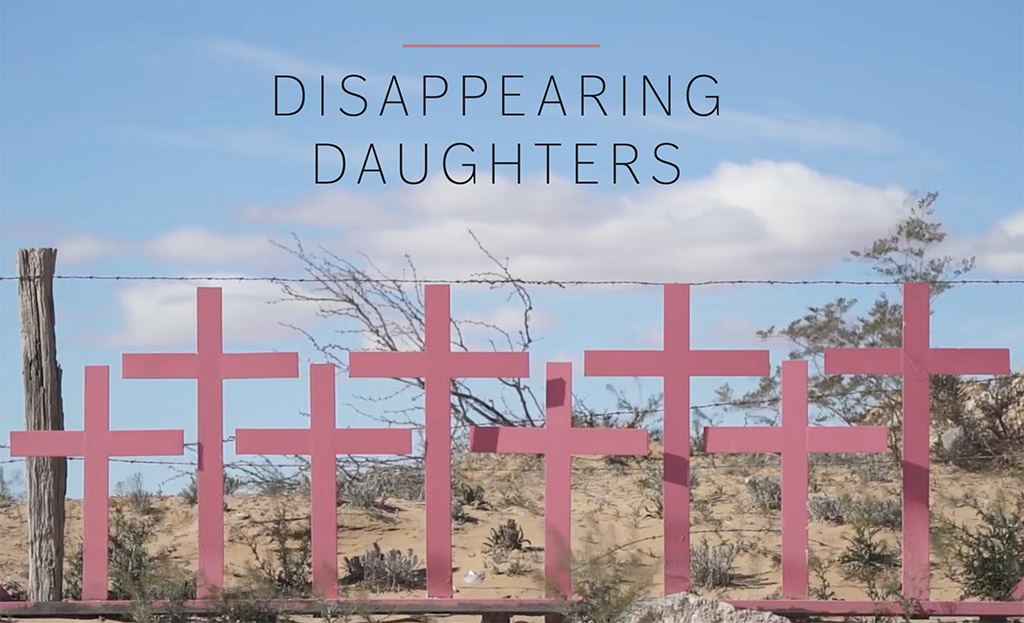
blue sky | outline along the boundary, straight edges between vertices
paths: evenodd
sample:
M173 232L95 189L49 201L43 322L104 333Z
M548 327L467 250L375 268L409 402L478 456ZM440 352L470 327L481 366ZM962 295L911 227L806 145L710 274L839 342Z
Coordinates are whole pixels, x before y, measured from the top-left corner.
M896 221L907 193L939 191L938 215L950 231L947 252L978 256L978 278L1020 278L1024 272L1024 15L1021 2L785 3L258 3L3 3L0 7L0 253L11 275L16 248L57 245L61 274L298 276L302 266L266 241L288 242L292 234L347 258L364 252L389 271L409 252L424 276L456 280L488 266L466 233L470 228L521 277L650 280L871 278L865 268L843 261L848 250L866 245ZM194 389L188 381L119 381L120 352L190 350L192 284L61 281L57 288L59 357L64 369L67 427L80 426L82 365L112 365L112 426L182 428L194 438ZM661 297L657 289L547 289L535 289L539 342L531 358L535 379L552 359L581 360L584 348L658 347ZM873 299L878 288L852 287L710 287L694 291L693 346L707 348L755 348L754 329L791 320L809 306L840 295ZM934 345L1010 347L1014 369L1024 366L1024 286L965 286L942 297L933 320ZM278 323L295 322L320 336L337 327L300 305L265 305L280 296L274 285L225 285L228 350L298 349L306 361L317 360L307 343ZM307 398L305 370L299 381L235 381L227 386L225 435L238 426L300 426ZM23 425L16 283L0 281L0 439ZM552 162L553 185L542 184L543 162L528 146L539 142L592 143L594 186L572 185L573 162L563 154ZM335 79L326 101L344 104L336 82L349 73L363 74L371 112L359 117L316 113L319 75ZM628 114L578 116L580 74L601 74L615 103L622 74L630 81ZM508 325L514 310L500 293L455 287L454 313ZM437 163L447 144L473 143L480 184L456 187L439 179ZM685 83L700 73L716 76L721 116L700 119L685 110ZM313 144L331 142L345 148L349 170L333 187L313 184ZM274 74L298 75L308 88L306 109L291 117L274 117ZM405 43L597 43L601 49L489 50L405 49ZM418 156L430 144L431 178L421 187L398 184L396 157L399 142ZM659 86L673 75L673 114L639 114L640 79L645 73ZM643 184L610 183L612 143L636 143ZM490 183L490 147L511 156L518 141L524 144L523 184ZM651 183L653 146L665 141L678 144L679 183L664 187ZM487 77L489 93L459 115L458 78L471 73ZM419 76L445 75L450 95L420 115ZM516 74L524 117L500 117L500 75ZM534 115L549 75L555 75L570 115ZM391 75L398 75L412 115L377 114ZM377 147L389 184L354 179L370 142ZM607 400L603 379L577 379L577 391L599 403ZM340 402L382 384L340 379ZM695 382L693 403L706 402L721 378ZM124 479L138 466L113 465L112 481ZM168 474L153 467L142 471L153 486ZM365 426L367 420L342 413L339 423ZM72 495L80 488L77 463L68 482Z

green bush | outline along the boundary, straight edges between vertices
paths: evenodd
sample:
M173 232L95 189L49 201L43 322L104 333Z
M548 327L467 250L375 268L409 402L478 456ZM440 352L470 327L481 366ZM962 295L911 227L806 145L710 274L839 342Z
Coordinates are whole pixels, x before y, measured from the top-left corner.
M958 564L951 575L962 584L962 598L1006 599L1024 573L1024 509L1019 501L1015 509L1004 503L994 505L989 509L975 508L981 520L980 526L970 528L959 526L956 542L953 546L953 556Z
M844 537L848 545L837 559L843 577L847 580L863 582L870 600L884 600L900 597L900 586L894 572L899 564L899 552L876 537L880 529L869 527L863 524L855 524L853 537Z
M346 584L362 583L375 592L380 592L419 588L423 583L423 573L420 569L418 557L411 549L404 552L393 548L385 554L376 542L373 547L361 556L346 558L345 563L347 569Z
M152 515L129 515L125 513L124 505L135 506L136 501L123 502L118 499L112 506L109 525L108 551L109 599L147 602L153 600L181 600L195 598L196 583L193 575L171 559L168 551L162 551L152 554L148 549L155 537L155 522ZM83 563L80 543L68 556L68 568L65 574L65 597L72 599L81 599Z
M252 553L256 564L249 568L249 591L256 595L269 598L296 598L309 596L312 586L311 535L310 524L306 517L288 517L284 504L275 508L274 515L265 534L242 536L243 540ZM261 554L259 542L264 535L269 541L269 549Z
M485 543L486 547L491 551L519 551L523 550L525 545L531 542L524 538L524 534L522 529L514 519L510 519L505 523L496 528L492 528L489 536Z
M462 505L478 509L483 509L487 508L487 503L485 497L485 489L481 486L472 486L463 482L455 490L454 500Z

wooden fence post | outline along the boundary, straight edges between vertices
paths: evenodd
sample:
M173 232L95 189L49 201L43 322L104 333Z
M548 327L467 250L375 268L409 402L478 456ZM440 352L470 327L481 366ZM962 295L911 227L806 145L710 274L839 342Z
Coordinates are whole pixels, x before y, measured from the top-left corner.
M57 250L50 248L18 250L19 300L22 330L25 421L27 430L64 430L61 389L61 370L57 363L56 354L53 285ZM29 600L34 601L60 601L62 597L66 479L66 459L61 457L27 457L26 464L29 517Z

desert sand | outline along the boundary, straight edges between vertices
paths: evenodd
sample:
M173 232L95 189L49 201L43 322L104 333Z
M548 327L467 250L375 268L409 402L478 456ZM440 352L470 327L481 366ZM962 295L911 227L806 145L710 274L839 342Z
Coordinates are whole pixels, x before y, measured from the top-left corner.
M465 507L469 522L454 524L453 574L457 597L543 597L543 462L539 457L472 455L461 461L455 472L467 482L485 487L487 505L481 508ZM737 599L778 597L780 589L780 513L758 507L744 481L749 477L779 476L777 459L769 455L703 456L694 457L693 466L697 481L692 504L692 539L694 548L703 538L713 545L729 542L742 548L734 567L735 580L727 587L694 591L709 596ZM573 556L585 557L620 546L622 555L633 555L631 576L648 584L650 595L660 595L662 570L662 521L654 515L651 497L639 483L643 474L660 468L657 449L643 466L633 461L619 466L600 458L574 459L573 525ZM424 561L423 503L390 499L386 509L354 508L342 500L338 510L339 564L343 576L345 557L358 556L378 542L382 549L412 549ZM261 535L279 507L301 522L308 519L308 500L301 495L282 498L242 495L226 498L226 586L240 587L255 559L243 536L256 534L263 552L269 540ZM970 526L977 516L960 498L967 492L983 503L1024 491L1024 478L1019 471L975 473L937 464L932 471L932 517L937 529L943 519ZM886 457L848 457L847 464L812 466L811 496L849 494L855 497L899 498L899 473ZM196 508L177 496L156 496L153 501L159 522L152 550L165 549L176 560L193 569L196 558ZM846 546L853 527L817 521L812 517L810 528L811 555L826 562L823 576L811 573L811 588L821 588L823 577L838 599L867 599L864 586L844 578L834 560ZM5 538L0 554L0 577L24 584L27 578L26 505L15 503L0 508L0 528ZM488 552L485 543L492 529L512 518L518 523L531 545L498 560ZM931 584L934 600L960 599L961 588L951 576L938 543L933 543ZM71 549L81 533L81 502L68 500L67 541ZM899 546L899 530L885 529L880 533L887 542ZM470 583L464 579L468 571L487 574L482 582ZM366 591L357 586L344 589L346 594L366 596ZM398 595L424 596L422 589ZM886 463L889 469L864 465Z

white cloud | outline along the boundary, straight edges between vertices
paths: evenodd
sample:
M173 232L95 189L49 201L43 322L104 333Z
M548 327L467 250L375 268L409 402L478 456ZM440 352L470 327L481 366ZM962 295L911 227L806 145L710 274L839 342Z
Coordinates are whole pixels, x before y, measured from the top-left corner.
M729 110L717 117L695 118L691 116L677 120L653 117L653 121L691 135L714 139L741 142L764 142L795 145L817 149L832 149L869 152L888 152L907 147L906 141L882 127L875 124L833 117L821 118L790 114L774 116L740 111Z
M198 228L184 228L161 234L147 244L147 254L156 259L184 265L212 265L219 264L250 265L264 262L277 250L266 237L255 235L232 235L217 233Z
M252 234L239 234L219 233L196 227L187 227L166 232L144 242L135 242L103 238L88 234L75 236L65 239L58 244L62 263L81 264L103 257L149 258L184 266L203 266L219 269L229 266L248 268L273 265L274 260L284 253L270 242L267 236Z
M270 207L252 205L241 208L239 212L242 217L254 222L267 223L286 223L334 227L396 225L402 222L402 216L395 211L396 205L383 205L379 196L358 192L344 188L330 188L284 206Z
M105 340L108 346L133 349L156 348L194 348L196 337L196 287L207 285L221 287L223 291L223 322L225 342L235 341L261 343L269 343L296 336L295 330L283 325L288 324L307 328L317 320L317 307L315 303L283 301L280 286L264 281L231 282L138 282L123 287L116 296L122 318L122 328Z
M341 231L342 243L329 246L340 254L364 252L386 270L398 271L406 253L411 256L423 278L455 279L492 268L466 231L473 230L493 255L509 258L511 272L521 278L570 280L581 279L605 280L626 279L676 281L805 277L820 274L852 248L862 247L888 231L903 209L906 192L898 187L877 188L819 173L799 163L762 161L745 164L723 163L708 177L670 186L624 193L600 192L559 179L546 186L541 177L518 185L502 179L495 185L458 186L434 178L421 187L371 194L344 192L325 195L307 203L288 205L276 214L279 219L336 226L353 213L361 220L347 223Z
M463 340L470 350L509 350L509 339L513 345L512 350L518 350L520 335L523 328L523 308L514 306L510 304L480 311L464 311L453 309L453 318L459 323ZM411 335L408 321L383 308L383 315L391 325L390 336L398 351L413 351L422 349L422 343L415 341ZM531 310L530 323L531 332L535 336L558 325L553 315L541 310ZM378 350L383 347L376 339L365 333L360 336L359 348L366 350ZM455 340L459 337L453 330L451 339ZM508 333L508 339L500 332Z
M478 322L490 325L499 329L513 334L523 329L524 315L524 310L522 306L515 306L510 304L498 307L484 313L476 315L474 319ZM555 318L542 310L532 309L530 315L530 326L532 331L544 331L556 327L557 323Z
M709 329L707 343L712 344L718 344L717 348L733 348L754 346L764 348L764 342L755 335L759 327L754 327L747 318L726 316L718 319Z
M63 240L57 245L59 263L64 264L82 264L103 257L120 253L125 250L124 245L116 241L89 234L71 236Z
M518 350L524 335L524 310L522 306L517 306L512 303L483 311L463 313L453 310L453 315L461 321L463 337L469 350ZM548 312L534 308L531 312L529 325L531 336L535 339L558 326L557 319Z
M1018 212L1008 217L999 223L1005 233L1013 237L1024 237L1024 208L1021 208Z
M1018 211L999 222L988 232L982 236L963 242L969 252L976 256L978 266L983 269L1002 274L1024 276L1024 207Z

